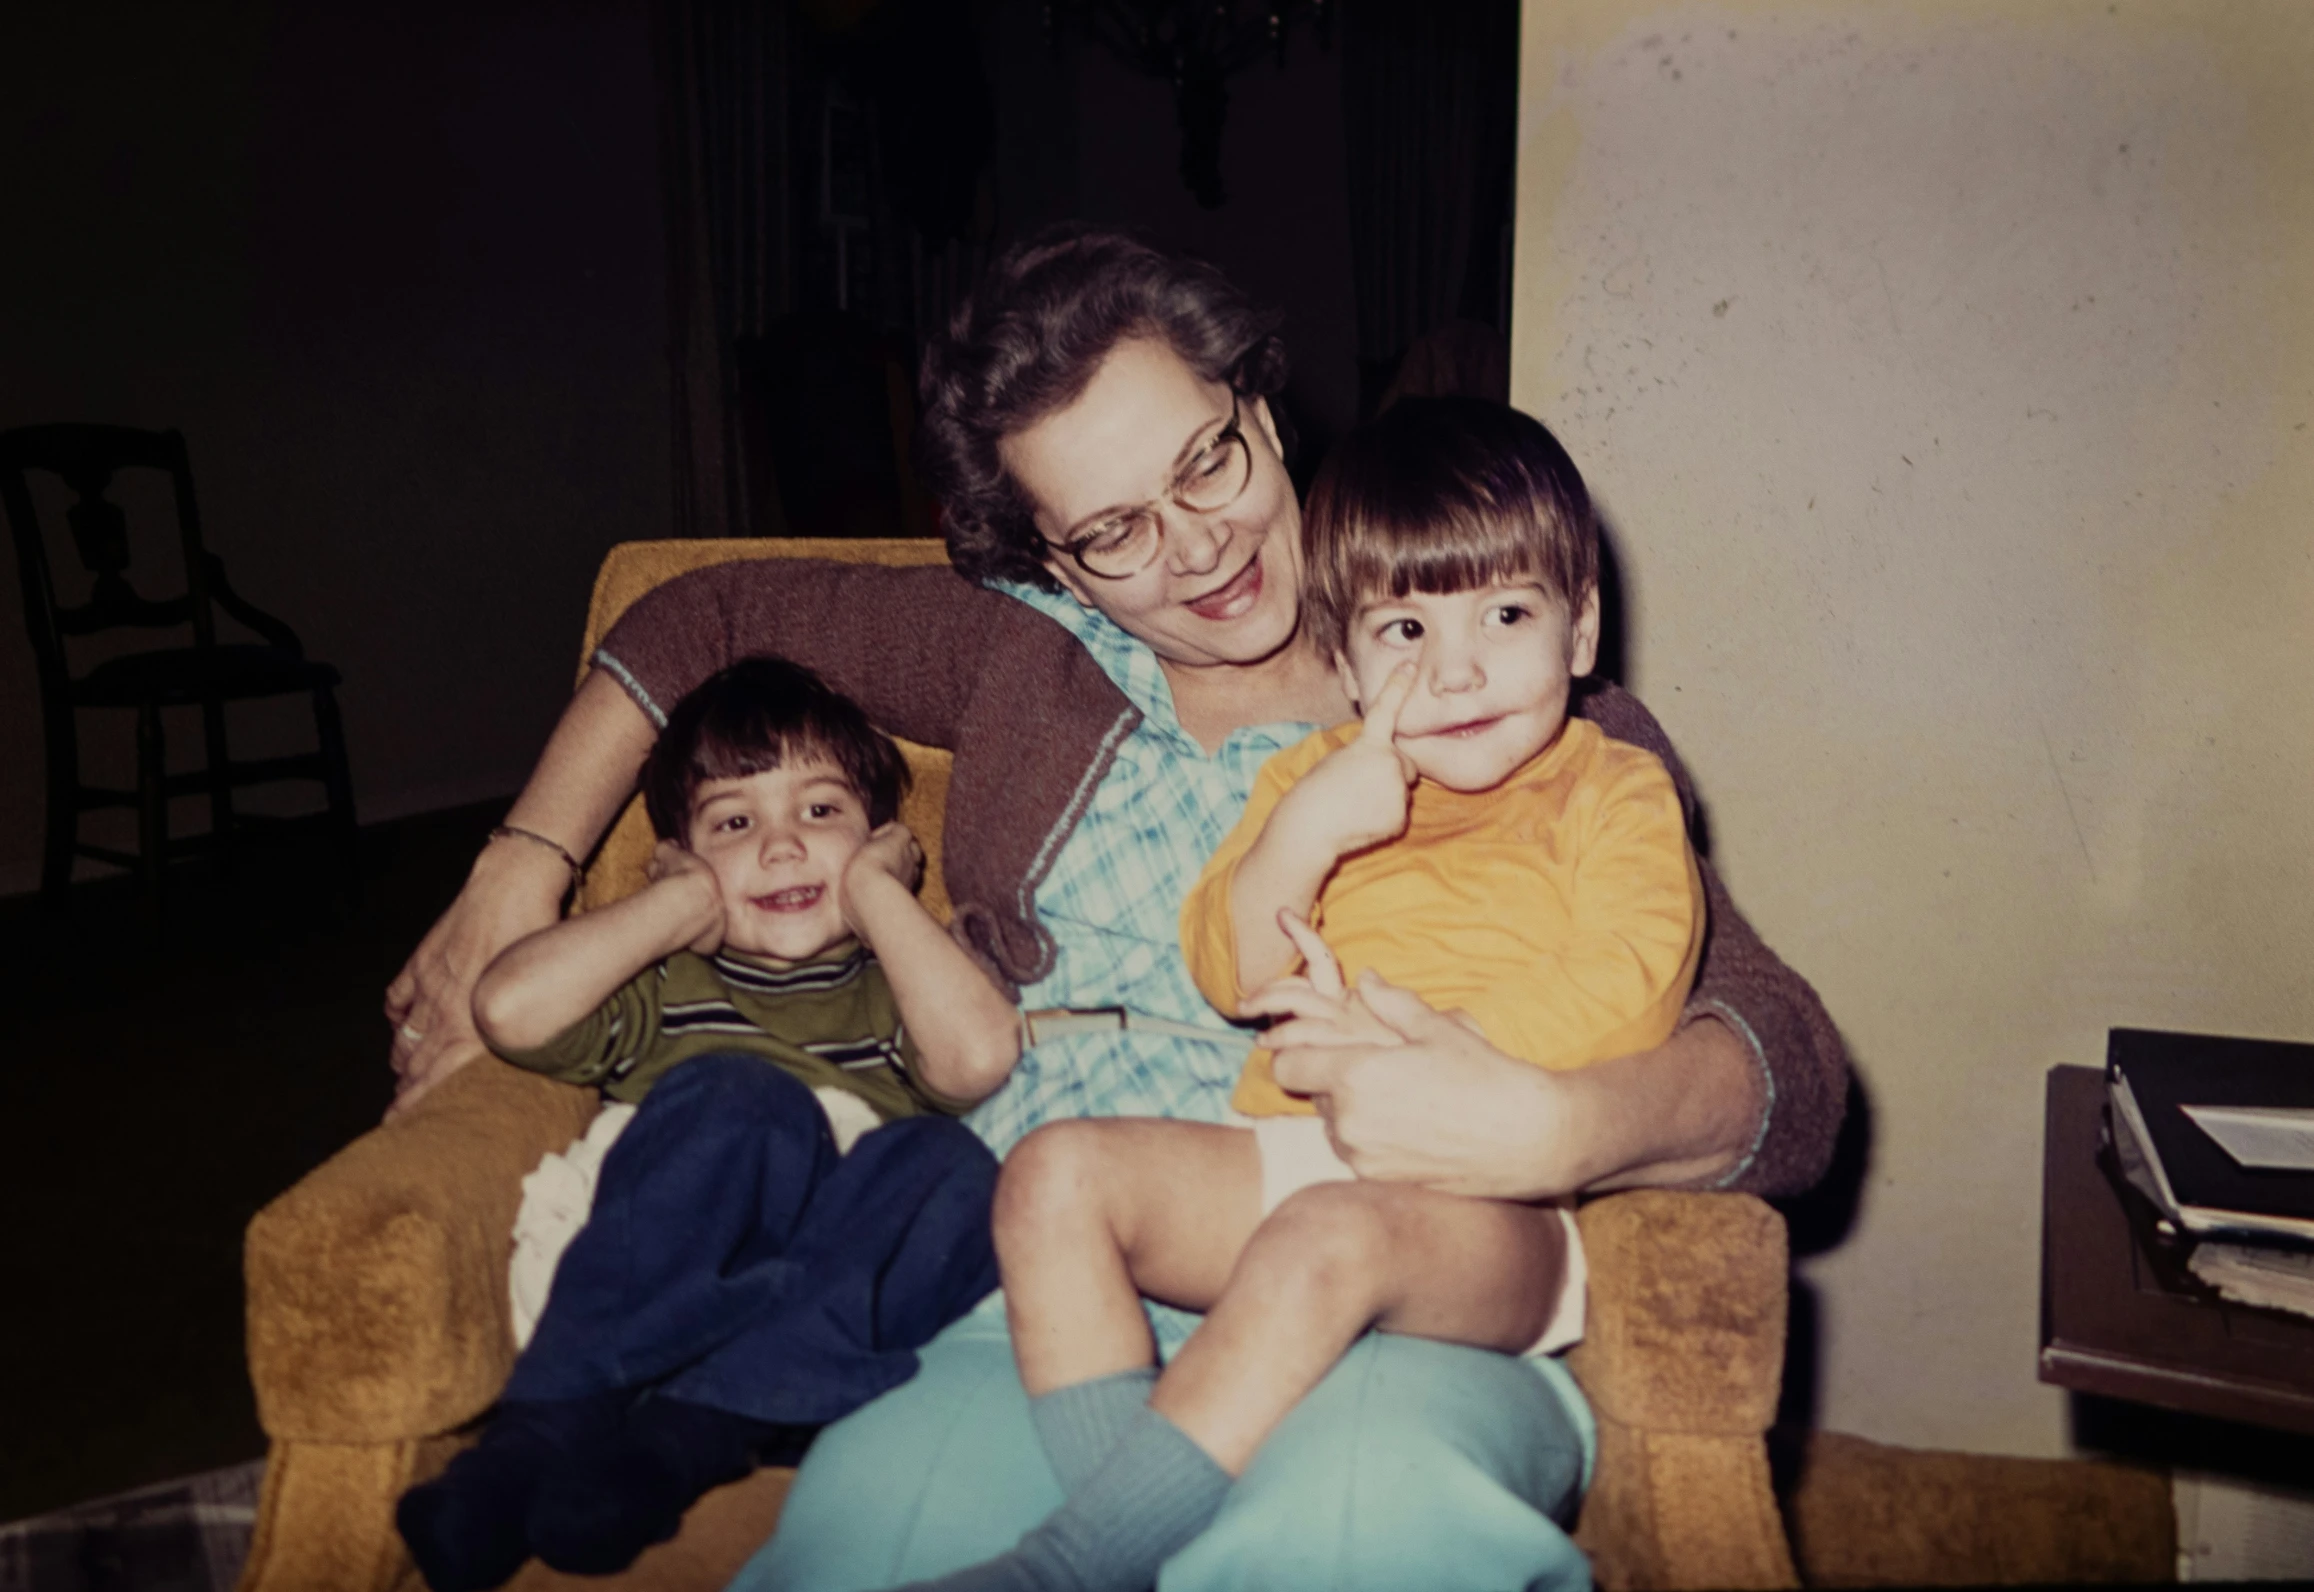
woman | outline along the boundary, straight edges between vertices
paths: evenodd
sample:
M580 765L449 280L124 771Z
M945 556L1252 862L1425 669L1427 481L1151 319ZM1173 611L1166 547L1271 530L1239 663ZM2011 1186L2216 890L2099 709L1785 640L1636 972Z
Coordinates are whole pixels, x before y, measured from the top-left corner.
M1001 259L923 370L925 475L945 508L953 572L757 562L708 569L658 589L614 628L509 819L460 896L388 992L405 1105L475 1053L466 1007L474 974L500 946L552 918L569 877L558 849L583 855L625 800L663 705L737 654L777 649L816 669L897 735L955 750L945 854L957 932L1035 1007L1120 1007L1180 1030L1085 1032L1038 1043L972 1123L1000 1154L1041 1121L1088 1114L1219 1119L1245 1046L1198 998L1178 949L1179 904L1273 751L1351 712L1333 670L1299 635L1299 516L1267 402L1286 375L1272 323L1215 273L1111 233L1074 229L1040 238ZM1687 1023L1662 1049L1564 1075L1523 1066L1408 997L1382 1001L1402 1045L1281 1053L1278 1080L1317 1098L1346 1157L1363 1175L1512 1200L1653 1183L1790 1191L1812 1183L1828 1155L1845 1085L1845 1057L1813 993L1759 943L1707 872L1712 933ZM1526 1585L1584 1573L1559 1528L1580 1486L1572 1466L1532 1462L1538 1452L1573 1453L1589 1418L1557 1365L1370 1335L1262 1450L1213 1528L1168 1565L1164 1586ZM777 1538L740 1584L821 1589L890 1585L999 1552L1059 1500L1023 1402L1000 1312L984 1309L928 1347L918 1379L826 1433L798 1480ZM1644 708L1611 686L1581 708L1607 732L1676 760ZM1167 1349L1187 1334L1188 1318L1154 1310Z

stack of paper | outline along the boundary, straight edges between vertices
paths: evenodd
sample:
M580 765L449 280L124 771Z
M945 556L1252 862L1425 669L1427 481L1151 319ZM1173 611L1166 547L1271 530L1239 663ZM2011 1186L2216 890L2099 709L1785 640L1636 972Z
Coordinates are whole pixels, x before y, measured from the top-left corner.
M2193 1272L2230 1299L2314 1315L2314 1045L2118 1029L2110 1033L2107 1075L2113 1145L2122 1172L2180 1236L2201 1241L2186 1263Z

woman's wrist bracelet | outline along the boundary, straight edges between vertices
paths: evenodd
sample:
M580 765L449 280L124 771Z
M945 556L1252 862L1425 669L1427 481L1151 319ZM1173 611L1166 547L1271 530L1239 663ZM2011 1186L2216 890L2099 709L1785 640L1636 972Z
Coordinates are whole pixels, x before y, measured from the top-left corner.
M553 852L569 869L573 889L584 883L584 868L577 858L562 844L545 835L529 829L509 824L500 824L490 831L489 840L512 837L524 840Z

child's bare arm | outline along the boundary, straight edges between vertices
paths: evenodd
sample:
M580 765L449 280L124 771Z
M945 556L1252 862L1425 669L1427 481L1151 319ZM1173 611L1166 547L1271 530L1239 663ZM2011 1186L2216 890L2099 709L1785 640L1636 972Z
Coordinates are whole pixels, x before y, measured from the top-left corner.
M1332 869L1344 855L1398 836L1405 828L1414 768L1394 744L1399 715L1414 684L1415 672L1411 664L1401 665L1368 708L1359 737L1325 757L1282 798L1239 866L1231 883L1230 908L1237 950L1239 990L1252 992L1292 969L1299 950L1278 923L1281 910L1306 918Z
M848 865L841 884L841 904L847 922L883 965L908 1032L912 1034L923 1084L948 1099L974 1103L992 1093L1008 1076L1019 1056L1020 1038L1018 1011L925 909L913 889L923 853L906 827L894 821L879 828Z
M663 840L651 860L652 881L645 889L614 904L550 926L514 943L491 962L474 989L473 1018L485 1042L499 1052L531 1050L547 1043L596 1010L604 1000L647 966L679 950L712 951L721 941L725 915L714 877L693 854Z

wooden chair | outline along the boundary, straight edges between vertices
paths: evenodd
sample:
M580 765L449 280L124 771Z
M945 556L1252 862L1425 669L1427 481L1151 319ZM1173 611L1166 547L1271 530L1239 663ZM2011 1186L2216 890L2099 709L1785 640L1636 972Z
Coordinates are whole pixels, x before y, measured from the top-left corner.
M512 1366L507 1269L521 1180L547 1150L563 1150L599 1109L595 1094L485 1059L459 1072L408 1112L357 1140L261 1211L248 1228L245 1252L250 1371L269 1452L257 1527L240 1592L420 1592L422 1585L392 1523L400 1492L440 1471L497 1397ZM1604 1588L1748 1588L1798 1585L1770 1484L1764 1435L1777 1403L1786 1324L1787 1252L1782 1219L1753 1196L1639 1191L1590 1202L1579 1215L1592 1274L1586 1339L1569 1361L1600 1422L1599 1464L1576 1532ZM769 1468L706 1495L686 1517L681 1533L614 1578L565 1577L532 1560L508 1592L717 1592L773 1531L793 1472ZM637 596L683 571L733 559L796 556L902 565L941 560L937 541L642 542L612 549L598 578L580 659ZM946 919L940 845L950 754L902 741L915 780L901 813L926 846L926 906ZM607 838L590 867L580 907L601 906L641 886L653 839L638 799Z
M235 814L231 792L237 787L294 779L316 779L327 793L324 821L333 828L350 870L356 819L335 692L339 671L307 658L289 626L240 598L203 542L183 434L60 423L0 432L0 493L18 551L26 616L38 668L45 731L47 809L42 891L48 909L63 908L76 855L137 870L150 896L159 896L168 861L193 850L230 847L237 832L283 822ZM130 543L126 511L106 497L118 472L133 469L161 470L170 476L187 584L184 594L160 600L140 596L128 582ZM234 762L227 751L226 703L298 693L311 694L319 744L313 753ZM137 780L134 792L84 784L80 778L78 714L90 709L133 709L136 715ZM58 476L74 498L63 514L79 562L94 580L87 600L73 607L60 602L31 479L35 471ZM67 641L118 627L190 629L191 644L117 655L74 675ZM199 772L168 773L163 709L199 707L207 761ZM129 807L138 812L138 851L133 854L80 840L80 816L89 810ZM170 839L169 799L203 792L210 798L210 833ZM262 639L256 644L226 644L216 638L218 609Z

